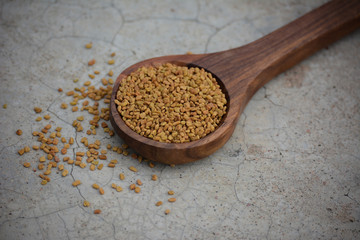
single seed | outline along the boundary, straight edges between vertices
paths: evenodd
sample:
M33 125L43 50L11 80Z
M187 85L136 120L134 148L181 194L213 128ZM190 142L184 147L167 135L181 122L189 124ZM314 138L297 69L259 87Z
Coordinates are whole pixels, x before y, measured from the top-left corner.
M112 52L110 56L113 57L117 54L114 52L113 53Z
M99 209L95 209L94 212L94 214L100 214L101 212L101 210Z
M64 169L64 165L63 164L59 164L58 169L60 171L62 171Z
M58 88L58 92L63 92L63 89L62 88Z
M113 76L113 71L111 69L108 73L109 76Z
M134 193L138 193L142 190L141 189L140 187L135 187L134 191L136 192Z
M120 180L124 180L125 179L125 175L122 173L120 173L119 176Z
M49 115L44 115L44 119L47 120L48 120L52 117Z
M96 76L92 74L88 74L88 76L92 79L96 78L94 77Z
M3 104L3 108L6 109L7 109L7 104Z
M136 186L135 184L131 184L129 187L130 190L134 190Z
M100 74L100 71L96 70L95 69L94 74Z
M90 165L90 170L93 171L96 169L96 166L93 164Z
M78 121L83 121L84 120L84 116L80 116L78 117L77 118Z
M63 109L67 109L68 105L65 103L61 103L61 108Z
M36 113L41 113L42 111L43 110L39 107L34 107L35 114Z
M85 207L89 207L90 206L90 202L86 200L84 200L83 205Z
M90 66L94 65L96 62L96 61L97 60L93 59L89 61L88 64Z
M76 83L80 80L77 78L72 81L75 83Z
M20 136L21 134L22 136L22 132L23 133L21 129L18 129L16 132L16 134Z
M175 202L176 200L176 198L169 198L168 201L171 202Z
M24 149L25 154L26 153L30 151L30 147L29 146L25 146Z
M116 189L117 185L114 183L112 183L111 187L115 189Z
M117 192L121 192L123 190L121 186L117 186L116 189Z
M99 170L101 170L103 168L103 164L99 164L97 168Z
M168 192L169 195L174 195L174 191L171 190L169 191Z
M40 116L38 116L35 120L39 122L40 121L42 120L42 117Z
M112 78L109 78L108 81L109 84L113 84L114 82Z
M91 49L92 47L92 42L88 43L85 45L86 50L87 49Z
M44 168L44 164L40 163L39 165L38 163L38 168L39 170L43 170Z
M40 162L45 162L46 161L45 156L41 156L39 159Z
M44 180L41 181L41 185L46 185L48 181L44 179Z
M170 210L168 209L167 210L166 208L165 213L167 216L170 212Z
M129 169L130 170L134 172L135 172L139 171L133 166L130 166Z
M102 195L104 195L105 192L104 192L103 188L99 188L99 193Z
M86 81L84 84L84 86L89 86L91 83L91 81ZM90 75L89 74L89 76L90 76Z
M157 181L158 178L157 175L153 174L151 179L154 181Z
M32 165L28 162L26 162L22 165L26 168L28 168Z
M149 162L149 164L148 164L150 168L154 168L155 166L153 162Z
M157 201L155 205L158 206L160 206L164 203L162 201L158 201L158 203Z
M138 178L136 182L137 184L137 185L141 186L142 185L142 181L139 179Z
M81 184L81 181L79 180L75 180L72 184L72 186L76 187L77 186Z
M100 188L98 184L95 183L91 186L95 189L99 189Z
M108 64L111 65L115 63L115 60L113 59L109 60L108 59Z
M19 155L23 155L25 151L23 150L25 149L21 149L18 151Z
M73 108L72 106L72 112L74 112L78 111L78 106L74 106Z
M47 169L44 173L44 175L50 175L51 174L51 170L49 169Z

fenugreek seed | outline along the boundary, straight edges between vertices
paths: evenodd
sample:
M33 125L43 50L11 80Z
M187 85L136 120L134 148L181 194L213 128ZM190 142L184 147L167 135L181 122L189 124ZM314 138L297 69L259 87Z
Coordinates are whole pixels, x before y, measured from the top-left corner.
M114 183L112 183L111 187L115 189L116 189L117 185Z
M135 184L131 184L129 187L130 190L134 190L136 186Z
M107 158L107 156L102 154L103 155L99 155L99 159L104 160L108 159Z
M129 148L128 147L128 145L126 144L122 144L122 148L125 149Z
M84 200L83 205L85 207L89 207L90 206L90 202L86 200Z
M128 156L129 152L127 150L123 150L122 154L125 156Z
M64 165L63 164L59 164L58 169L60 171L62 171L64 169Z
M52 132L50 135L50 138L55 138L56 136L56 132Z
M111 65L115 63L115 60L113 59L109 60L108 59L108 64Z
M111 149L111 145L109 144L107 144L107 149Z
M78 121L83 121L84 119L84 117L82 116L80 116L78 117L77 118Z
M133 166L130 166L129 169L130 170L134 172L135 172L139 171Z
M7 104L3 104L3 108L6 109L7 109Z
M171 202L175 202L176 200L176 198L169 198L168 201Z
M44 175L50 175L51 174L51 170L49 169L47 169L44 173Z
M158 201L158 203L157 201L155 205L158 206L160 206L164 203L162 201Z
M80 80L77 78L72 81L75 83L76 83Z
M78 106L74 106L73 108L72 106L72 112L74 112L78 111Z
M61 103L61 108L63 109L67 109L68 105L65 103Z
M169 195L174 195L174 191L171 190L169 191L168 192Z
M142 181L139 179L138 178L136 182L137 184L137 185L141 186L142 185Z
M95 189L99 189L100 188L98 184L95 183L91 186Z
M98 146L102 145L100 144L102 143L98 140L95 140L94 144Z
M52 117L49 115L44 115L44 119L47 120L48 120Z
M92 79L96 78L94 77L96 76L92 74L88 74L88 76Z
M113 57L117 54L114 52L113 53L112 52L110 56Z
M39 159L40 162L45 162L46 160L45 156L41 156Z
M66 162L70 165L72 165L74 162L74 160L70 159Z
M76 187L77 186L81 184L81 181L79 180L75 180L72 184L72 186Z
M22 136L22 132L23 133L21 129L18 129L16 132L16 134L20 136L21 134Z
M119 176L120 180L124 180L125 179L125 175L122 173L120 173Z
M101 170L103 168L103 164L99 164L97 168L99 170Z
M113 76L113 71L111 69L108 73L109 76Z
M23 155L25 151L23 150L25 149L21 149L18 151L19 155Z
M34 107L35 114L36 113L41 113L42 111L42 109L38 107Z
M167 215L171 212L170 211L169 209L166 209L164 213Z
M39 170L43 170L44 168L44 164L40 163L39 165L38 163L38 168Z
M95 209L94 212L94 214L100 214L101 212L101 210L99 209Z
M100 75L100 71L96 70L95 69L94 74L98 75L99 73Z
M35 120L38 122L42 120L42 117L40 116L38 116Z
M86 163L80 163L80 165L79 165L81 168L85 168L86 167Z
M32 165L28 162L26 162L22 165L26 168L28 168Z
M96 166L93 164L90 165L90 170L93 171L96 169Z
M61 135L62 137L61 132L56 132L56 137L61 137Z
M92 47L92 42L88 43L85 45L86 50L87 49L91 49Z
M48 154L47 157L48 160L52 160L53 159L53 155L52 154Z
M115 164L111 163L110 164L109 162L108 167L113 168L115 167Z
M67 157L64 157L63 160L65 162L66 162L71 158Z
M89 86L91 83L91 81L86 81L84 84L84 86ZM89 74L89 76L90 76L90 75Z
M70 144L66 143L64 144L64 148L69 149L70 148Z
M30 151L30 147L29 146L25 146L24 149L25 154L26 153Z
M157 181L158 178L157 175L153 174L151 180L156 181Z
M121 186L116 186L116 190L117 192L121 192L123 190Z
M103 188L99 188L99 192L101 195L105 195L103 194L105 193Z
M132 155L131 153L131 157L134 159L137 159L137 155L134 153Z
M153 162L149 162L148 164L150 168L154 168L155 166Z
M67 142L66 141L66 140L63 136L61 139L62 144L63 143Z
M63 92L63 89L62 88L58 88L58 92Z
M89 61L88 64L90 66L94 65L96 62L96 61L97 60L93 59Z
M109 84L113 84L114 82L112 78L109 78L108 81Z
M41 185L46 185L48 183L47 180L42 180L41 183Z
M136 192L134 193L138 193L142 190L141 189L140 187L135 187L134 191Z
M103 149L99 152L101 152L101 154L106 154L107 152L107 150Z
M110 163L117 164L119 162L115 159L113 160L111 160Z
M63 154L63 155L67 153L67 149L66 148L62 148L64 149L61 149L61 154Z

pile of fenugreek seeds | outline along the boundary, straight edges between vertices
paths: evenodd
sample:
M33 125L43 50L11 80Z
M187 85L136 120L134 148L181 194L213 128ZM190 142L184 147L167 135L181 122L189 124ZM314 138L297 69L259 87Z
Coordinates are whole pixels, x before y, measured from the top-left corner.
M125 156L130 156L135 160L142 162L147 162L150 168L154 168L155 164L134 153L130 153L127 145L115 146L103 143L99 140L89 141L87 137L83 136L80 141L86 147L87 151L74 151L71 147L76 140L74 136L66 137L62 135L62 126L52 126L49 121L52 115L46 114L42 116L42 109L38 107L34 107L34 112L39 116L34 120L38 122L47 121L42 128L37 131L32 132L32 135L37 138L38 144L35 144L31 147L25 146L17 152L21 156L33 150L43 152L34 166L31 160L21 161L23 166L32 170L37 173L40 178L40 183L45 186L51 181L51 177L57 172L63 177L71 176L73 179L72 186L76 187L84 183L79 179L75 179L70 172L73 167L78 167L85 170L94 171L101 171L103 167L114 168L120 162L116 159L109 160L107 156L108 151L112 151ZM59 109L63 109L63 111L82 112L88 112L88 114L81 115L74 119L72 125L78 133L83 132L83 135L97 135L97 130L100 126L106 134L111 137L115 135L108 125L110 114L109 106L112 90L113 78L112 80L113 72L111 69L107 74L108 76L101 79L102 86L97 88L93 84L91 80L101 73L95 69L97 60L93 59L87 62L91 73L88 74L90 80L84 82L83 86L77 87L70 91L66 92L66 96L70 98L69 102L65 102L59 103ZM140 178L134 182L125 180L125 172L120 172L119 179L124 183L123 187L119 184L113 183L109 186L101 186L97 183L90 183L89 186L97 190L99 194L103 195L108 191L122 192L124 185L128 184L128 190L140 195L143 184ZM138 169L131 165L127 174L134 174L135 179L139 176ZM174 195L174 190L167 193L170 197L166 200L170 204L176 201L175 197L169 195ZM81 123L87 119L90 113L92 117L88 119L90 127L86 130ZM115 53L111 53L107 64L111 65L115 63ZM82 203L84 207L91 207L91 202L85 199ZM158 181L158 176L154 173L149 180ZM157 201L153 204L159 207L164 203L161 201ZM166 215L170 213L165 204L163 211ZM101 209L93 209L94 214L101 214ZM85 45L86 49L92 49L92 42ZM20 136L24 133L19 128L15 133ZM106 107L100 108L100 101L103 101ZM73 79L74 83L78 83L79 79ZM8 105L4 104L2 108L6 109ZM63 92L62 87L57 90Z
M117 109L127 126L137 133L148 138L161 142L174 143L183 143L197 140L204 137L215 130L226 112L226 98L215 78L211 74L203 69L179 66L168 63L157 67L142 67L132 73L121 81L115 101L117 105Z

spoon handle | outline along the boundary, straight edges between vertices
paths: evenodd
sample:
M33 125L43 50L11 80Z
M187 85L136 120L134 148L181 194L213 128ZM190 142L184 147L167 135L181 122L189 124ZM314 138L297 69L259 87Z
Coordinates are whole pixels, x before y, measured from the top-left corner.
M210 54L194 63L202 66L209 71L215 73L224 83L227 89L230 98L242 94L241 100L247 102L253 95L256 91L274 77L295 65L310 55L334 42L349 33L360 27L360 0L336 0L327 3L297 19L267 35L247 45L221 52Z

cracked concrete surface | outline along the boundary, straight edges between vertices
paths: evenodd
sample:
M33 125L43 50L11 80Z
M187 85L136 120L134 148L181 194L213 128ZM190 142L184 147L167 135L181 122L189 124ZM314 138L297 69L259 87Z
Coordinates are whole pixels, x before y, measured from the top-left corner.
M67 155L74 159L75 151L85 151L80 140L86 133L77 133L71 124L76 117L83 115L90 121L88 113L60 109L61 102L71 102L64 94L87 81L90 71L86 61L96 57L96 69L102 73L91 81L98 87L102 76L112 68L116 76L129 65L150 57L173 54L214 52L246 44L272 31L323 3L325 1L294 1L280 0L268 1L228 0L222 1L208 0L186 1L155 0L149 1L117 0L97 1L42 1L0 1L0 104L7 104L7 109L0 108L0 149L1 153L0 180L0 239L315 239L360 239L360 31L356 32L323 50L277 77L257 92L241 116L234 134L226 145L213 155L195 163L173 167L157 164L155 168L109 151L107 159L116 159L120 162L116 167L94 172L65 164L71 174L65 178L55 171L51 175L51 182L44 186L40 185L39 173L23 167L25 160L36 168L37 159L43 154L32 150L21 157L16 153L22 147L38 144L31 132L40 129L49 121L54 126L61 126L63 136L77 138ZM103 148L107 143L117 147L124 142L117 136L111 138L99 129L97 136L89 136L90 142L100 138ZM139 178L144 184L140 194L128 191L128 185ZM41 115L50 114L51 120L35 121L34 105L43 108ZM167 190L174 190L177 201L171 205L167 201ZM111 52L116 52L115 65L109 67L106 63ZM95 182L102 186L106 194L100 195L90 185ZM111 189L111 182L121 185L125 190L119 193ZM79 179L84 183L75 188L70 185L74 179ZM136 175L127 169L133 165L140 171ZM91 50L84 49L84 45L90 41L94 43ZM121 171L127 175L125 181L120 181L118 176ZM89 208L82 207L85 198L92 204ZM158 174L159 181L150 181L152 174ZM102 214L94 215L93 209L102 209ZM17 129L23 129L23 136L15 135ZM164 202L164 206L156 207L155 203L160 200ZM166 207L172 211L168 216L163 213ZM84 130L88 129L88 121L84 121ZM78 83L73 82L73 78L80 78ZM63 93L57 91L61 86Z

